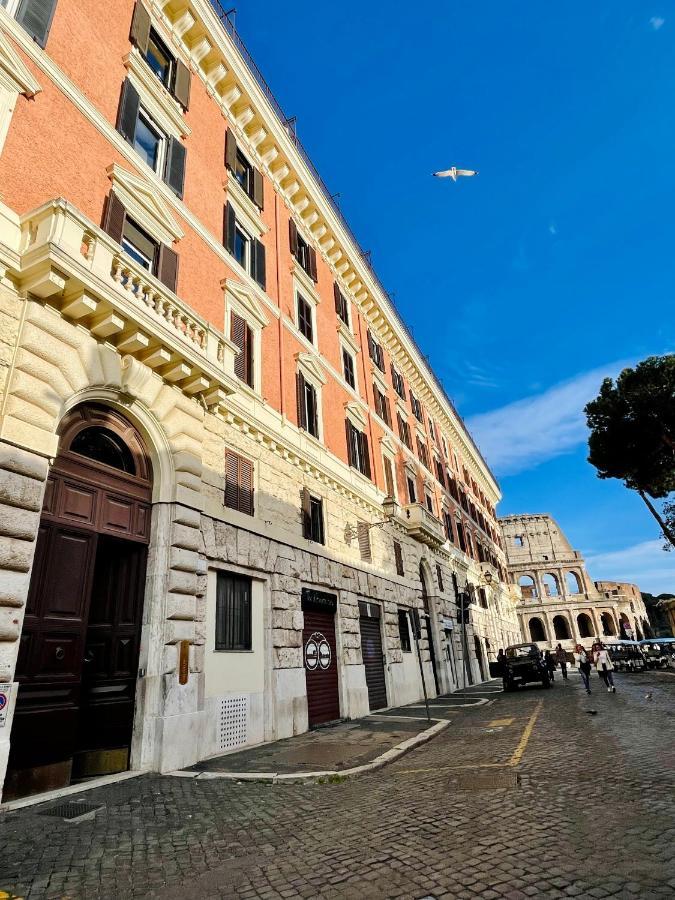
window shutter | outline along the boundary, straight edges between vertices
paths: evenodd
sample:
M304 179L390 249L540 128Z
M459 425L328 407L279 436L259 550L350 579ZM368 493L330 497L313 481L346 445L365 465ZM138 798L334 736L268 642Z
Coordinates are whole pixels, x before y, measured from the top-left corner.
M314 386L306 383L305 389L307 396L307 425L309 433L318 438L319 434L318 423L318 408L316 390Z
M235 211L231 204L226 203L224 209L224 238L223 242L226 249L232 254L234 254L234 246L236 222Z
M246 381L246 322L242 317L231 311L231 315L230 340L241 350L235 358L234 365L235 375L242 380Z
M159 250L159 256L157 268L157 276L159 280L169 288L172 292L176 293L178 268L178 254L165 244L161 244Z
M225 164L227 168L234 172L236 168L237 152L237 146L236 137L232 130L228 129L226 133L225 148Z
M369 561L372 559L372 555L370 539L370 530L367 524L363 522L358 522L357 529L360 554L362 560Z
M310 494L307 488L303 487L301 494L301 506L302 516L303 536L308 539L311 539L311 501Z
M249 461L239 456L239 511L252 516L254 511L253 500L253 464Z
M399 576L404 576L404 568L402 550L400 543L396 541L393 541L395 557L396 571Z
M189 104L191 85L191 73L189 68L180 60L176 58L176 66L174 78L173 93L175 98L187 112Z
M441 566L437 562L436 566L438 586L440 591L442 592L444 591L444 587Z
M255 238L252 244L253 256L253 276L256 282L265 290L266 288L266 263L265 248L262 242Z
M316 253L313 247L308 246L308 273L312 279L315 283L318 281L317 266Z
M264 190L262 173L257 169L253 168L253 194L252 198L254 203L257 205L260 210L264 210Z
M392 498L395 496L393 470L392 464L389 458L385 456L383 459L383 463L385 480L385 484L387 492L387 496Z
M342 307L341 298L341 292L338 286L337 282L334 282L334 296L335 308L337 315L341 318Z
M123 85L119 110L118 117L117 129L120 133L132 145L134 141L140 103L138 92L127 78Z
M57 0L22 0L16 15L16 19L30 36L43 48L46 44Z
M353 439L352 435L353 427L348 418L345 423L346 429L346 438L348 462L349 466L354 466Z
M238 509L239 489L239 475L238 456L231 451L226 450L225 459L225 505L229 508Z
M302 374L299 371L296 376L297 394L298 422L298 427L307 431L307 420L305 398L305 380Z
M297 227L293 219L289 219L289 239L290 251L293 256L297 258L298 250L298 238Z
M181 200L183 198L183 194L185 171L186 149L179 139L172 136L169 139L168 150L165 167L164 180L172 189Z
M114 191L111 191L108 196L105 209L103 223L103 230L118 243L121 244L126 215L125 207L117 196Z
M360 432L361 445L363 460L363 468L362 472L366 477L371 478L371 471L368 439L366 433Z
M135 6L131 25L130 38L142 54L146 54L148 46L151 24L151 17L149 12L141 1L137 0Z

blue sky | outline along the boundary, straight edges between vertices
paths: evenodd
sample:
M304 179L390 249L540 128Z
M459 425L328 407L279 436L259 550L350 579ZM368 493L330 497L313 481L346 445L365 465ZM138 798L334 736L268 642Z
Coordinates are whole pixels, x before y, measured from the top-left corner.
M635 580L647 591L675 590L675 554L662 554L656 526L639 499L616 482L599 481L586 461L582 405L596 393L603 376L645 356L675 349L674 283L675 279L675 9L668 3L604 2L534 3L374 2L341 6L298 0L291 6L264 0L238 4L237 26L287 114L296 117L298 133L332 192L339 192L341 206L412 331L468 423L503 487L500 513L550 512L588 559L591 577ZM479 169L480 176L455 184L429 175L452 164Z

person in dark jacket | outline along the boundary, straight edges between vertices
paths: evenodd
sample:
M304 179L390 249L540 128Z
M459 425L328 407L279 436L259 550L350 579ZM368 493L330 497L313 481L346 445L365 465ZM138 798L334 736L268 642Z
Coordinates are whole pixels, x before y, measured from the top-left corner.
M553 681L554 679L555 661L550 651L546 650L544 654L544 662L548 672L550 680Z
M566 651L564 651L560 643L556 646L555 657L556 661L560 666L561 670L563 679L567 681L567 656Z
M590 675L592 663L591 658L582 645L577 644L575 650L578 665L581 678L588 695L591 693L590 684Z

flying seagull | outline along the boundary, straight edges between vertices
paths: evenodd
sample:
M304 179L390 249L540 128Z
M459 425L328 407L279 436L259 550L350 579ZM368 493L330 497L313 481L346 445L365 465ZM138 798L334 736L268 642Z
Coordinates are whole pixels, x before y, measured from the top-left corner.
M432 173L436 177L449 177L456 182L457 178L462 176L467 177L478 175L478 171L458 168L453 166L452 168L445 170Z

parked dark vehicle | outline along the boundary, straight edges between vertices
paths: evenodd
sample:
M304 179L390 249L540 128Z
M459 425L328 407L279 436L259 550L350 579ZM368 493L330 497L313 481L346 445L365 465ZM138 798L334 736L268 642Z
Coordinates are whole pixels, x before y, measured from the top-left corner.
M504 691L513 691L521 684L540 682L544 688L551 688L551 681L541 652L535 643L527 643L507 647L503 679Z

